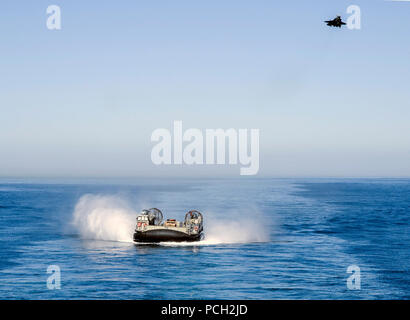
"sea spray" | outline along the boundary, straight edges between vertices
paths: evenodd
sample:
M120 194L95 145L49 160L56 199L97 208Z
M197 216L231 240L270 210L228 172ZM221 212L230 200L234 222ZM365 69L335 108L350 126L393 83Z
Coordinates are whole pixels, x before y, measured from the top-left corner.
M97 195L88 194L81 197L75 207L73 218L73 223L82 238L89 239L114 241L131 242L135 225L136 212L130 208L126 202L120 198L115 196Z
M207 225L205 236L204 243L210 244L227 243L225 244L234 243L265 242L269 240L269 234L266 227L260 221L247 218L238 218L238 220L230 220L226 221L222 220L210 221Z
M77 203L73 215L73 223L82 238L87 239L128 242L132 242L135 227L137 212L121 197L109 195L96 195L88 194L81 197ZM232 244L239 243L266 242L269 241L269 234L268 229L262 217L256 214L257 210L248 210L254 213L251 218L247 213L235 211L229 212L225 212L224 216L204 212L204 218L205 222L204 231L204 239L198 242L184 242L180 243L174 242L165 242L160 245L181 246L204 245Z

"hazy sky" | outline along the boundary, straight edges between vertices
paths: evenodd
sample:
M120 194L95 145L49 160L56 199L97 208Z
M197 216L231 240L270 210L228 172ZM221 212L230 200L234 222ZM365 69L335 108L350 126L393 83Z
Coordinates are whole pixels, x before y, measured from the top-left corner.
M2 0L0 7L0 176L210 176L239 175L239 166L167 166L157 167L151 163L151 133L158 128L172 129L173 120L182 120L184 128L260 128L260 176L410 176L410 2L364 1L243 1L239 0L111 1L38 1ZM359 5L362 12L362 30L328 28L322 21L340 14L345 19L348 15L345 9L351 4ZM60 5L62 13L62 30L52 32L46 28L46 7L52 4Z

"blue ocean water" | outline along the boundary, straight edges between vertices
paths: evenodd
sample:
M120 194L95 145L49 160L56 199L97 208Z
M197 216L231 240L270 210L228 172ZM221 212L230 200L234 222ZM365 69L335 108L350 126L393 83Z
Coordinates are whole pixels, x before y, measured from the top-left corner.
M410 179L306 179L146 180L75 181L3 179L0 183L0 299L410 299L410 251L409 247ZM204 213L206 240L197 244L185 244L135 245L129 240L137 212L146 207L160 207L166 216L181 219L188 209L197 209ZM61 271L61 290L50 290L47 286L47 267L57 265ZM350 290L347 286L347 269L351 264L360 267L361 290Z

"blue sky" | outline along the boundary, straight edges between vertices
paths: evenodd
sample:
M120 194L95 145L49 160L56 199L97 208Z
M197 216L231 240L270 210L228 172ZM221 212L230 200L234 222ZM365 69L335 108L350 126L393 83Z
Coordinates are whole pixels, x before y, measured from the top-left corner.
M172 128L173 120L182 120L185 128L260 128L260 176L384 176L389 177L410 176L410 43L408 39L410 27L410 3L379 1L141 1L1 1L0 15L0 176L215 176L238 175L239 167L218 166L202 167L154 166L150 159L152 131L158 128ZM327 28L322 21L338 14L347 17L346 8L352 4L360 5L362 13L362 30ZM62 30L52 32L46 28L46 7L52 4L60 5L62 13Z

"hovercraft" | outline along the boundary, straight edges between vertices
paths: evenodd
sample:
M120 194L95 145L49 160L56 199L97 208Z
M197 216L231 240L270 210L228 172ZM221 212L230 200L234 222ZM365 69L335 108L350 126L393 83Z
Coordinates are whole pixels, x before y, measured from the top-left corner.
M203 216L198 210L192 210L186 213L184 221L178 221L174 219L168 219L162 223L163 217L162 212L156 208L142 210L141 212L137 217L137 222L135 231L132 239L136 242L152 242L156 243L161 242L192 242L201 240L203 229Z

